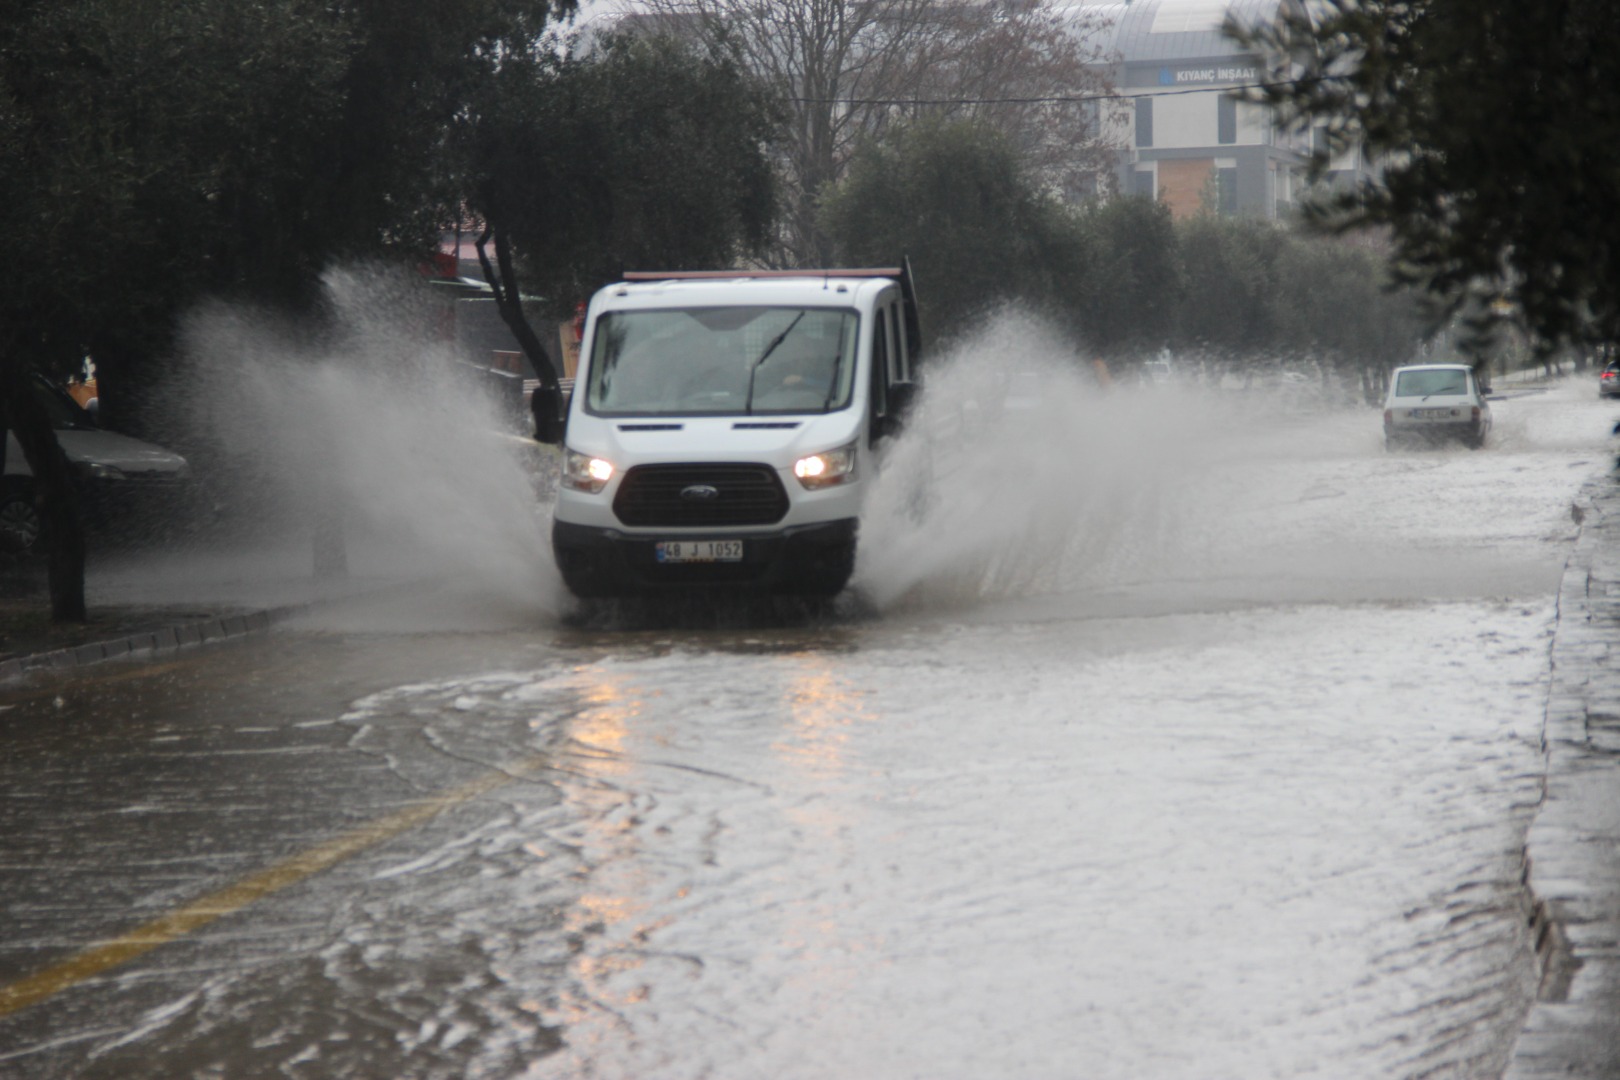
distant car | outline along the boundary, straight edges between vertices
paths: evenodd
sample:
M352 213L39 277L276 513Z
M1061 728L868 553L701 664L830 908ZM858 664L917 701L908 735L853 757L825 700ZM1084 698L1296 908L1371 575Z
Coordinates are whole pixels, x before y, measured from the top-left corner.
M1392 375L1383 415L1386 449L1415 443L1435 444L1447 441L1458 441L1474 449L1483 447L1491 429L1492 419L1489 405L1472 368L1461 364L1430 364L1397 368Z
M51 419L59 443L75 473L87 518L98 525L166 511L187 485L190 469L183 456L143 441L98 428L91 416L63 389L41 377L35 380L35 391ZM29 553L38 545L40 524L35 502L35 479L13 433L5 432L4 472L0 477L0 550Z
M1601 373L1599 379L1599 392L1601 397L1611 397L1620 396L1620 360L1608 364Z

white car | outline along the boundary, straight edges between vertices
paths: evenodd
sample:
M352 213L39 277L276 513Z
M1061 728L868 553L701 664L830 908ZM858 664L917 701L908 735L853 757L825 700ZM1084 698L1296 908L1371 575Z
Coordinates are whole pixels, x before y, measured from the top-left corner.
M1413 444L1436 444L1448 441L1458 441L1476 450L1484 446L1492 425L1491 411L1484 392L1472 368L1462 364L1428 364L1397 368L1392 374L1383 414L1386 449Z
M83 499L82 508L91 524L101 524L116 516L163 512L167 499L185 487L189 474L188 462L180 455L143 441L98 428L92 418L66 392L41 378L34 385L55 429L58 442L72 467ZM14 434L5 431L3 471L0 475L0 551L31 553L39 540L40 524L34 500L35 480Z

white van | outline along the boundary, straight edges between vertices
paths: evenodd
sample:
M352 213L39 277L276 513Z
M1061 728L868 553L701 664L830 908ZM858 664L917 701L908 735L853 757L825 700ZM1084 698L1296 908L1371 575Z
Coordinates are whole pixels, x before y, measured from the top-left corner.
M581 598L646 594L669 590L717 588L827 597L843 589L853 570L863 500L873 478L874 453L897 429L914 390L911 375L919 344L915 298L906 268L775 272L634 273L595 294L587 309L578 370L562 436L564 460L552 531L557 564L568 587Z

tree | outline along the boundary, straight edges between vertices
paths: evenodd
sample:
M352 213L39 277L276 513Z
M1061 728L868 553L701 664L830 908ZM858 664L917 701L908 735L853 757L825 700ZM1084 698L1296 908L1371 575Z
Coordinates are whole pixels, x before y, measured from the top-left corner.
M0 222L31 256L29 271L0 281L0 383L5 387L5 420L17 433L35 478L55 618L82 619L84 541L73 503L71 474L30 388L31 371L68 371L93 350L102 365L109 420L118 418L125 356L150 350L164 338L177 307L218 263L218 247L207 240L237 224L225 179L231 157L253 143L252 118L293 106L297 124L328 113L323 77L345 42L316 33L285 4L159 3L152 0L81 0L72 4L14 3L0 23L0 97L3 102L7 167L0 179ZM266 73L255 83L242 74L257 63ZM271 186L282 177L274 173L254 179ZM282 146L298 144L295 132L287 130Z
M910 257L918 280L922 322L932 338L948 337L1006 301L1017 300L1045 307L1057 303L1061 282L1070 282L1082 266L1081 233L1075 213L1039 185L1027 160L1008 134L976 121L926 119L911 126L891 129L885 138L871 140L856 153L845 178L824 196L821 221L837 261L854 265L890 265L903 255Z
M1274 302L1277 315L1277 348L1282 353L1316 358L1326 368L1358 380L1367 403L1381 400L1390 368L1411 360L1426 336L1431 322L1419 295L1413 289L1393 286L1387 264L1378 252L1363 247L1307 235L1291 237L1278 253Z
M1560 343L1620 341L1620 111L1620 6L1606 0L1523 3L1518 0L1326 0L1268 27L1228 32L1271 56L1271 79L1260 97L1280 110L1282 121L1321 128L1331 144L1312 164L1318 179L1329 174L1335 155L1363 149L1377 170L1375 178L1317 203L1312 218L1329 228L1387 227L1393 238L1395 268L1400 279L1424 286L1452 313L1474 302L1476 311L1500 310L1488 301L1503 297L1545 350Z
M1090 257L1085 279L1073 299L1074 322L1089 347L1104 356L1131 356L1156 351L1173 341L1184 287L1179 237L1168 204L1142 196L1128 196L1088 207L1082 220L1089 241Z
M1177 335L1186 348L1228 359L1269 348L1275 339L1279 312L1276 300L1278 258L1287 241L1284 232L1260 219L1227 217L1205 212L1183 222L1178 229L1184 284Z
M485 241L494 241L498 267L486 267L506 321L525 347L546 390L555 389L556 372L525 320L519 297L522 290L540 295L555 314L571 313L576 303L627 269L690 269L723 266L762 249L774 220L775 192L769 152L781 121L773 99L746 74L735 56L719 49L690 46L668 36L606 38L596 51L584 55L545 44L505 62L464 129L470 208L486 223Z
M574 8L571 0L56 0L11 0L0 17L0 223L31 263L0 283L0 382L7 421L18 431L39 484L54 617L83 618L83 538L73 511L69 477L52 435L26 391L29 370L67 370L91 353L97 362L105 418L115 426L140 428L139 389L169 345L179 313L205 294L236 295L280 305L308 303L317 291L318 270L334 257L367 253L403 258L430 250L452 198L445 140L449 121L508 50L531 41L550 17Z
M1057 185L1074 187L1086 182L1107 186L1114 152L1113 133L1105 129L1096 100L1111 93L1098 49L1087 42L1101 24L1090 11L1060 13L1039 2L967 3L938 0L642 0L669 28L715 43L734 42L747 66L789 104L789 136L782 164L785 213L780 261L797 266L827 265L831 241L820 231L819 200L828 186L839 180L861 141L881 134L889 127L922 119L978 117L1010 131Z

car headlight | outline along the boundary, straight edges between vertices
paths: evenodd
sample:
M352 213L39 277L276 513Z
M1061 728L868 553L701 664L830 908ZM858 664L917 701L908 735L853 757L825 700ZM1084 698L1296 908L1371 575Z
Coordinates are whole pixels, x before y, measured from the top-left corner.
M846 446L801 458L794 463L793 472L803 487L812 491L848 482L855 477L857 444L852 442Z
M566 449L564 453L562 483L569 488L594 494L600 492L615 474L615 466L604 459Z
M82 462L77 465L81 475L88 479L97 480L122 480L126 478L126 473L114 466L97 462Z

